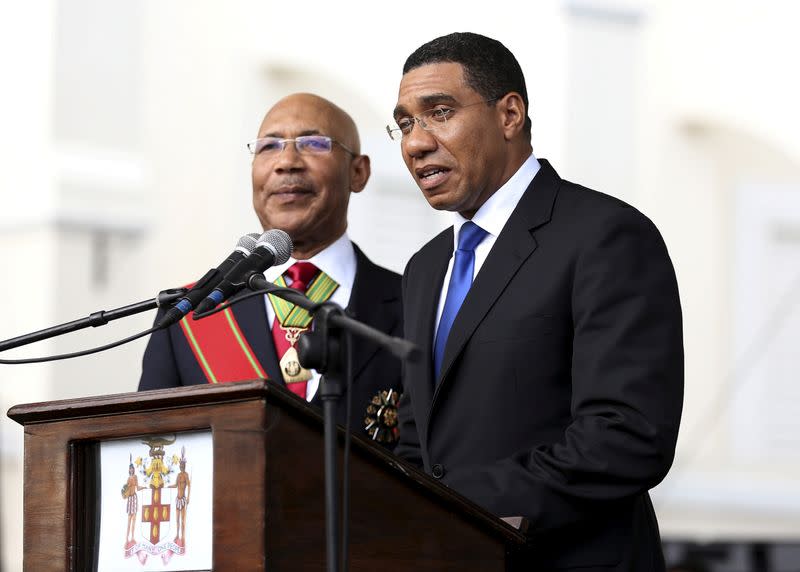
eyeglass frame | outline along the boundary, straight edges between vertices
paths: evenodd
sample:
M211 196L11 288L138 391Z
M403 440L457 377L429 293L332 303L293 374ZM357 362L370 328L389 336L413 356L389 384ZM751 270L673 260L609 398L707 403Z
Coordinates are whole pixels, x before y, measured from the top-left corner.
M448 116L444 114L445 110L435 107L424 111L417 115L410 116L412 122L408 132L404 133L402 128L395 121L395 127L388 123L385 128L391 140L396 141L401 141L405 136L410 135L413 130L414 125L417 124L424 130L431 133L440 127L428 125L423 116L427 115L429 118L433 118L437 112L442 112L442 120L438 126L446 125ZM478 105L482 103L489 104L502 98L500 97L494 97L464 105L449 105L450 111L454 111ZM395 138L392 134L399 132L399 137Z
M285 150L287 144L291 142L295 144L295 148L298 153L305 155L323 155L330 154L333 149L333 143L337 144L355 158L359 155L341 142L331 136L315 134L313 135L303 135L293 138L285 138L269 136L256 138L255 140L246 143L247 150L253 157L257 157L261 153L256 153L255 148L256 143L261 140L270 139L280 143L280 150L272 156L277 156ZM297 142L312 139L311 138L328 140L331 144L330 149L321 152L307 151L303 151L297 147Z

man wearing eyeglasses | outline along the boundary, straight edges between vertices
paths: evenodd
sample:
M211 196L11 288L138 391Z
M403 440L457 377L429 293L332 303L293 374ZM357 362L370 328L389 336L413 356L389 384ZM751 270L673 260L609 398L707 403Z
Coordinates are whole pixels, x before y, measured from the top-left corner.
M399 275L372 263L346 235L349 195L363 191L370 175L370 157L361 153L357 128L348 114L331 102L312 94L300 93L282 99L268 111L258 131L257 139L247 145L253 156L252 169L253 207L264 230L281 229L290 234L295 249L289 261L264 272L269 281L300 290L315 302L331 301L347 309L355 318L390 335L399 336L403 330ZM286 385L289 390L313 404L318 404L319 373L301 367L296 347L299 336L312 327L311 317L303 310L272 296L246 299L224 312L199 321L186 319L164 331L154 333L145 352L140 390L268 377ZM353 339L352 429L391 448L397 440L396 405L401 387L400 363L385 350ZM339 408L339 422L345 424L346 415L344 406Z
M406 61L389 135L399 141L402 156L416 184L432 207L453 212L453 227L439 234L410 259L403 278L405 337L423 349L423 360L406 366L400 410L400 442L395 452L424 467L426 472L500 517L522 516L528 519L532 537L531 570L664 571L664 563L655 515L647 491L663 479L673 459L682 405L683 363L681 311L674 271L663 240L652 222L629 204L561 179L551 164L533 155L525 80L516 58L499 42L476 34L460 33L437 38L416 50Z

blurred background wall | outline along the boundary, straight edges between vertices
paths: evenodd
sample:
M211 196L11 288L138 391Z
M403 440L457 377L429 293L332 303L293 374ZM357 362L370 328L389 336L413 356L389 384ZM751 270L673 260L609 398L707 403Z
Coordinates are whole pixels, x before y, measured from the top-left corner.
M385 135L406 56L423 42L451 31L474 31L498 38L515 53L528 79L535 155L551 160L561 176L624 199L649 215L662 231L677 270L684 311L686 348L686 401L678 454L670 476L653 493L664 539L800 541L800 436L797 338L800 333L800 82L797 71L799 5L788 0L674 0L670 2L554 0L499 5L468 0L454 4L305 1L302 6L261 0L210 1L7 0L0 5L0 257L2 262L0 340L153 297L160 290L194 280L229 253L240 235L260 229L250 206L249 156L243 144L254 137L265 110L286 93L312 90L350 111L361 131L363 151L372 157L373 176L365 192L352 198L349 233L371 258L400 272L412 252L448 223L448 216L430 210L402 164L398 145ZM102 354L50 364L0 367L0 567L21 570L22 430L4 414L14 404L136 390L145 339ZM62 353L101 344L148 328L152 313L2 354L7 358Z

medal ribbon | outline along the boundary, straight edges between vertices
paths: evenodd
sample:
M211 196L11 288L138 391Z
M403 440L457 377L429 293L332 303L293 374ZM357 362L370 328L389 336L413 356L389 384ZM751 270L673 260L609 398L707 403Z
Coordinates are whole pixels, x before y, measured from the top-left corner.
M307 395L307 383L312 377L311 371L301 366L295 345L299 336L310 327L313 318L306 310L270 294L269 299L275 313L275 318L272 328L272 336L283 379L290 391L305 399ZM284 273L292 278L291 288L303 293L314 303L326 302L340 285L309 262L296 262ZM275 282L278 286L287 287L284 277L280 276Z
M279 323L285 327L308 328L313 318L306 310L292 303L272 295L268 295L269 299ZM322 303L328 300L338 288L339 284L321 270L312 280L304 294L314 303ZM282 274L273 282L280 287L288 287Z

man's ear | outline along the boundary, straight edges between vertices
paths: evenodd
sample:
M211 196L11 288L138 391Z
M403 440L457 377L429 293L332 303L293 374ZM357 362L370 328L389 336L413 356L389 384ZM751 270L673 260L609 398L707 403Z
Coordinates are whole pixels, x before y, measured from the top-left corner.
M370 158L366 155L358 155L352 159L350 167L350 191L353 193L359 193L364 189L369 179L371 173Z
M516 92L510 92L496 101L496 105L502 124L502 128L507 139L511 139L524 129L526 114L526 110L524 102L521 95Z

